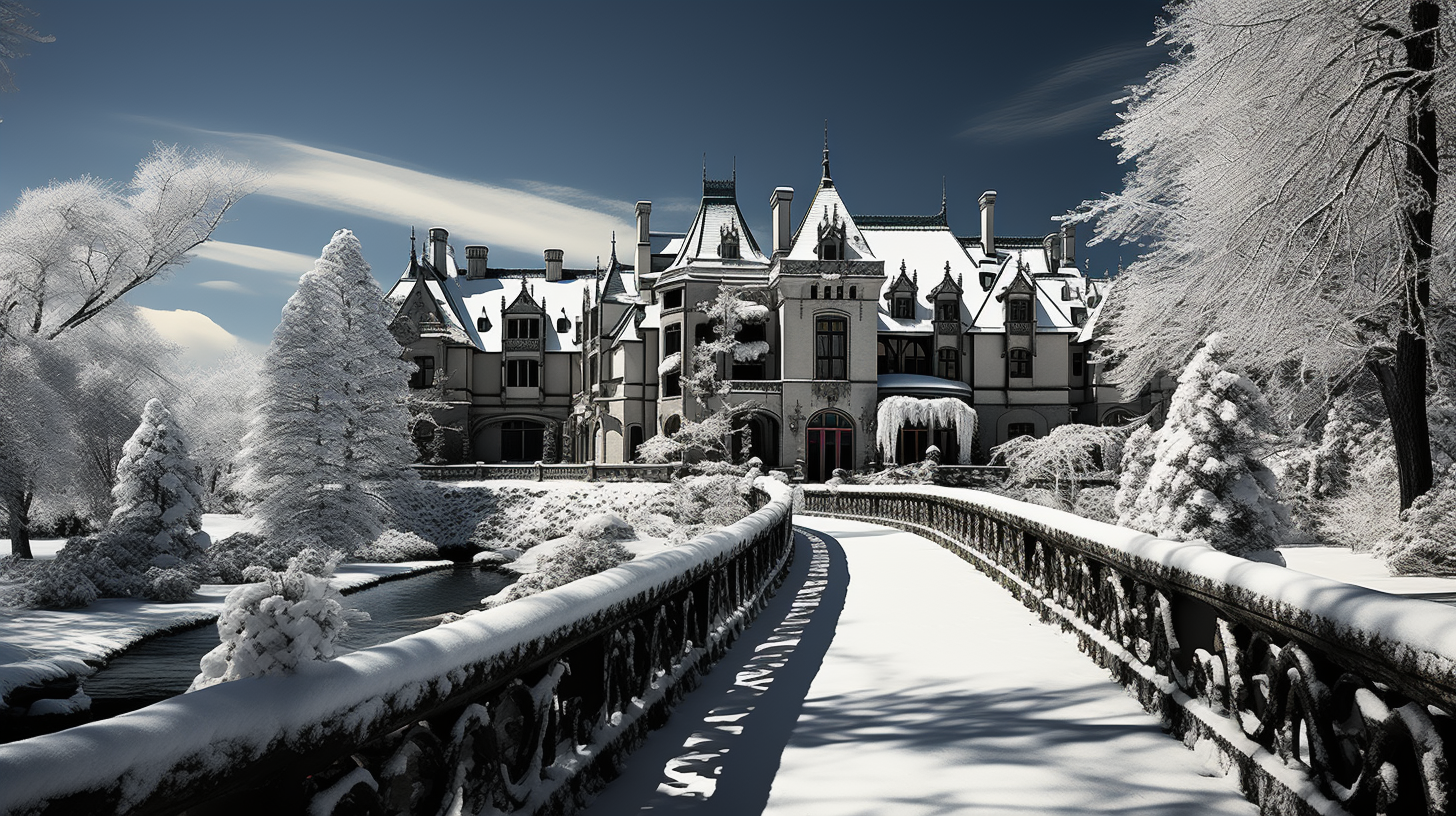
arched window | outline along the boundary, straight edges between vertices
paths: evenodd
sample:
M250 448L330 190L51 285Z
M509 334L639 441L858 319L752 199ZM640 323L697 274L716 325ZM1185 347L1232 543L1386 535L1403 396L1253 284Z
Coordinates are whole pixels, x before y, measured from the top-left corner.
M663 426L663 434L670 437L678 433L681 428L681 417L677 415L672 415L665 420Z
M810 482L821 482L831 477L835 468L854 469L854 429L851 420L841 412L834 410L824 410L811 418L806 431L807 477Z
M824 380L847 380L847 321L842 317L827 315L816 318L815 357L815 379Z
M1010 350L1008 354L1008 376L1012 378L1032 378L1032 357L1029 350L1022 348Z
M644 433L641 425L634 424L629 426L628 433L628 445L627 458L631 461L635 461L638 457L638 450L643 443L643 437Z
M903 359L901 371L908 374L926 375L930 373L930 363L928 351L923 343L917 340L912 340L904 346Z

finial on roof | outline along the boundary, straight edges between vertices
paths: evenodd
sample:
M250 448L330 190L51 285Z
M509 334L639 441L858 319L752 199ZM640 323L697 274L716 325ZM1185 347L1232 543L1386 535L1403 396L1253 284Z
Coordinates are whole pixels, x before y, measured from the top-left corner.
M942 185L942 198L940 214L943 216L946 214L947 208L946 181L945 177L943 174Z
M706 163L706 152L703 153L702 176L703 180L706 185L707 180Z
M822 165L823 169L822 177L821 181L829 181L831 178L829 156L830 155L828 138L827 117L824 121L824 141Z
M732 179L734 182L736 188L736 153L732 160Z
M611 235L611 258L614 263L616 260L616 245L615 230L612 230Z
M413 259L416 255L416 238L415 229L412 225L410 237L411 241L411 256Z

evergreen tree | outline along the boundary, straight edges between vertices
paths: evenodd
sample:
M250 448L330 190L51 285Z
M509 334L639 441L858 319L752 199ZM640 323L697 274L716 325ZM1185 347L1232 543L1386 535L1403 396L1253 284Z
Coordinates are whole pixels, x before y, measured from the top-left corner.
M115 507L110 524L115 533L125 536L154 555L168 555L185 560L194 550L193 536L201 529L202 502L205 495L198 467L191 457L186 436L161 401L154 398L145 405L140 424L125 445L112 494Z
M347 552L381 533L385 505L379 494L392 482L413 477L408 468L414 449L407 435L408 417L403 404L410 367L399 359L399 344L389 335L377 283L373 284L355 237L345 229L337 233L287 304L264 362L259 405L244 443L242 489L254 501L253 514L261 519L265 536L293 542L292 550L314 545Z
M1167 420L1158 437L1155 460L1132 509L1133 526L1157 535L1178 540L1204 539L1219 550L1240 555L1280 544L1288 527L1288 511L1280 502L1277 479L1259 458L1261 448L1277 429L1267 402L1253 381L1224 367L1232 350L1221 334L1210 335L1180 377Z
M1114 503L1119 525L1136 527L1135 510L1137 498L1147 483L1148 474L1155 460L1158 441L1158 436L1149 425L1144 424L1132 433L1125 444L1121 460L1118 490Z

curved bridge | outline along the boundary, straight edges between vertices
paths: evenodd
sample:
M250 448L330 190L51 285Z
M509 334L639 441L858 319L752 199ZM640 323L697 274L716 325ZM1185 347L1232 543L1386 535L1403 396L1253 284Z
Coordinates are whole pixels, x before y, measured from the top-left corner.
M288 676L245 680L177 698L130 715L0 747L0 813L542 813L570 811L594 797L596 813L693 809L693 813L853 812L873 804L857 793L895 733L928 725L935 736L902 772L900 809L1027 807L1040 813L1127 809L1093 795L1109 773L1148 774L1193 761L1163 799L1149 799L1146 785L1127 806L1237 813L1246 804L1225 802L1197 771L1193 756L1223 766L1262 813L1447 814L1456 662L1456 611L1250 562L981 493L948 488L804 488L802 509L831 534L792 536L788 489L765 482L756 513L733 527L583 581ZM1016 639L1055 636L1054 628L1013 623L1020 607L1074 635L1082 650L1113 673L1189 752L1150 726L1108 732L1108 719L1073 729L1083 705L1020 713L1008 695L940 689L935 632L969 627ZM835 537L890 540L889 558L923 536L978 568L1011 594L976 590L966 572L966 595L1003 606L966 607L923 596L924 614L897 629L846 608L843 551ZM1080 787L1087 796L1047 802L987 799L981 782L958 786L962 769L1005 768L1010 748L977 736L993 714L1028 733L1076 731L1079 739L1153 739L1173 751L1144 770L1070 767L1062 781L1024 781L1023 796ZM867 627L909 657L854 655L860 665L884 665L869 695L843 679L845 626ZM1042 706L1056 696L1052 686L1080 670L1013 666L1003 673ZM681 699L684 713L628 763L623 760ZM872 567L855 572L862 585L897 588L889 573ZM771 602L777 608L730 654L728 647ZM1054 751L1023 754L1020 769L1054 765ZM803 751L806 742L838 758L829 771ZM943 552L900 576L946 570ZM848 810L828 809L811 791L845 800ZM727 654L734 670L703 673ZM885 539L885 525L916 535ZM918 686L902 677L934 677Z

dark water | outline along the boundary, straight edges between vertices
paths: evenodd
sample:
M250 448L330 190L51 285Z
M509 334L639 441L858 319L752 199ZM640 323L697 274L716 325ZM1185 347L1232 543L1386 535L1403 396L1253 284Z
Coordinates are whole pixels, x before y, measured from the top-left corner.
M481 599L496 592L512 582L517 576L460 566L379 584L344 597L344 605L368 612L372 620L353 623L340 640L340 653L362 649L438 625L440 614L477 608ZM215 624L211 624L153 638L136 645L111 660L104 668L82 682L85 691L93 700L93 710L111 715L185 692L199 670L199 659L219 643Z

